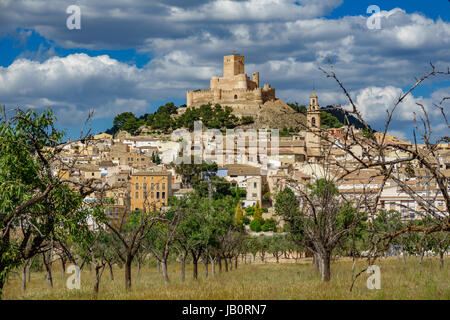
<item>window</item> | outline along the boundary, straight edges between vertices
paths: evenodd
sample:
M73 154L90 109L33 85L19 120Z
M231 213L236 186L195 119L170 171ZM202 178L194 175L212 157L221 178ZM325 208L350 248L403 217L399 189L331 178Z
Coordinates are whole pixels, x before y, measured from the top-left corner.
M154 190L154 185L155 184L151 183L151 190Z
M143 183L143 190L146 191L147 189L147 183Z
M316 125L316 121L314 117L312 119L312 126L315 127Z
M164 199L165 199L165 192L162 192L162 194L161 198Z
M135 189L138 190L139 190L139 183L135 183Z
M159 183L156 183L156 190L159 190Z
M235 100L239 98L238 97L236 94L234 97Z
M254 182L254 188L257 188L257 182Z
M254 192L252 195L253 198L256 198L257 196L256 192L255 194Z
M135 199L138 199L139 197L139 192L135 192Z
M151 192L151 198L154 199L154 192Z
M165 190L165 183L162 183L162 190Z
M156 199L159 199L160 197L160 193L158 192L156 192Z

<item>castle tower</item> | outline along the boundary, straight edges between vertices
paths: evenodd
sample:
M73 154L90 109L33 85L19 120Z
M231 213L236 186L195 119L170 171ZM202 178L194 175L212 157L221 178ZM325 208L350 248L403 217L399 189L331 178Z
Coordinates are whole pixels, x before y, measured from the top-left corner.
M236 53L233 53L233 55L224 56L223 73L223 77L226 78L232 78L236 75L243 74L245 74L245 67L244 56L237 55Z
M320 149L321 141L321 135L320 137L321 129L321 114L320 107L318 103L318 98L314 90L310 98L310 104L307 110L307 128L306 141L307 155L310 157L320 157L321 153L321 147Z
M259 88L259 72L254 72L252 76L253 83L254 81L256 84L256 88Z

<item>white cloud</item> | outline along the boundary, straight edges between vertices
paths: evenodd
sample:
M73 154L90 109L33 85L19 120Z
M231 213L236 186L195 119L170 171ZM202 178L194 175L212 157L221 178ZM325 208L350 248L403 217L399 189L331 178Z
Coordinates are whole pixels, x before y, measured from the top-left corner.
M107 116L128 108L138 113L146 111L151 101L183 99L187 89L208 88L210 77L222 74L222 56L236 50L245 55L247 74L259 70L262 83L271 83L277 90L277 95L286 100L307 104L314 81L322 106L347 103L334 81L327 79L318 68L326 65L328 57L333 61L335 71L348 90L353 92L365 115L374 121L381 121L404 87L414 82L414 77L423 75L429 60L442 70L450 66L450 23L438 19L434 20L417 13L409 14L398 8L382 12L381 30L368 30L366 23L366 13L334 19L322 18L343 2L339 0L304 0L299 7L292 0L203 0L199 2L188 0L134 0L122 1L78 0L82 10L82 30L73 33L65 28L65 8L74 1L66 0L28 0L6 1L2 0L0 32L11 32L19 28L34 29L57 46L98 49L112 49L135 48L141 53L149 53L153 58L143 70L105 56L93 58L85 55L71 55L65 58L47 58L54 52L23 53L24 60L17 60L7 68L0 68L0 103L11 105L59 106L60 110L67 110L66 121L75 121L78 111L96 107L97 116ZM410 122L417 107L416 102L424 102L428 107L435 98L408 97L398 109L396 120ZM30 35L29 31L21 31L20 42ZM436 110L430 108L431 116L437 119Z
M94 109L96 118L112 116L125 110L142 113L149 107L148 101L154 92L151 73L147 70L141 70L105 56L90 57L85 54L73 54L64 58L54 57L41 63L25 59L17 60L7 68L0 68L0 94L3 104L10 108L21 107L44 108L50 107L56 110L59 119L64 123L79 125L87 115L89 109Z
M182 8L172 7L170 19L172 21L251 21L281 20L283 21L297 19L305 19L324 15L328 13L333 9L341 4L342 0L303 1L299 1L299 5L290 0L253 0L243 1L221 0L215 0L207 3L199 7L186 9Z

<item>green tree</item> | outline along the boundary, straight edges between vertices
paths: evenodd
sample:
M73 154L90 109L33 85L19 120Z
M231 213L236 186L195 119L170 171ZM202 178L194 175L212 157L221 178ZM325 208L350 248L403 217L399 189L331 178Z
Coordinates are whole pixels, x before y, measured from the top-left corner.
M332 181L325 179L319 179L313 184L307 184L307 192L300 192L299 196L301 201L296 200L293 192L288 189L281 192L276 196L277 203L275 207L276 212L284 218L287 223L287 229L292 235L294 240L300 241L303 246L307 248L314 253L314 258L321 273L322 281L329 281L331 277L331 271L330 267L332 251L338 246L347 234L351 233L358 224L365 218L364 214L358 212L353 208L352 204L339 197L339 193L337 188Z
M253 214L253 220L257 220L260 224L261 225L265 224L264 223L264 220L262 216L263 212L263 211L259 202L260 201L257 201L255 207Z
M58 241L62 234L62 230L68 230L72 233L81 232L81 228L86 228L87 210L80 210L85 196L93 192L94 188L87 183L81 183L77 186L70 187L62 181L59 175L54 174L55 170L54 163L60 163L59 154L63 147L61 143L64 133L55 129L53 113L49 110L39 114L31 110L26 112L18 110L12 119L1 119L0 126L0 276L0 296L8 274L17 266L38 254L49 241Z
M236 207L235 212L235 224L240 228L242 228L243 224L243 211L240 201Z

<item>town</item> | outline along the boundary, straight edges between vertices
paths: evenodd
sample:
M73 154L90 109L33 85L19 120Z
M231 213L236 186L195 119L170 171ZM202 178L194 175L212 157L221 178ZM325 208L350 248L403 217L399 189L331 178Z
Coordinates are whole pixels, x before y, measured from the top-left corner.
M360 159L364 159L364 146L357 144L352 145L352 138L348 136L349 126L321 129L321 112L318 95L314 91L311 95L306 114L306 125L286 136L279 136L267 131L252 138L251 129L240 130L243 137L230 140L218 130L218 134L212 135L210 131L183 131L189 135L184 144L180 140L181 135L176 130L171 133L153 133L148 130L141 134L133 135L126 131L119 131L114 135L103 133L92 136L85 140L65 143L61 157L63 161L56 169L59 176L70 181L95 180L98 185L111 187L106 196L115 202L109 206L109 218L116 225L125 221L131 211L155 208L161 209L168 206L170 196L181 197L194 191L191 184L184 182L182 172L176 170L176 164L180 159L191 160L191 155L183 157L183 151L191 151L199 160L217 164L216 176L226 180L233 187L243 189L245 196L241 202L242 208L261 206L264 210L263 218L275 221L277 226L282 227L284 221L275 215L273 197L286 187L293 186L304 190L307 184L329 175L336 181L340 193L356 198L379 194L378 209L394 210L400 212L403 221L421 219L426 215L420 203L403 190L391 179L386 180L378 174L376 168L361 168L349 174L341 167L360 168ZM211 94L202 94L199 99L194 92L187 92L189 109L210 103L236 107L238 115L256 114L250 108L264 108L266 102L275 101L275 89L271 89L271 95L261 95L259 84L259 74L254 74L254 81L249 80L244 71L244 57L235 54L224 57L224 77L211 79ZM416 160L408 162L400 162L396 169L399 177L428 203L432 201L436 209L444 211L444 199L435 182ZM387 162L409 158L408 148L416 147L409 142L390 136L375 132L375 139L383 143L383 156ZM440 143L435 150L445 177L450 177L450 148L448 143ZM365 130L352 128L352 137L362 137ZM259 92L259 99L250 94L240 96L250 88ZM351 155L344 149L343 145L351 145ZM85 200L96 202L95 194ZM425 150L425 145L418 144L417 148ZM225 86L227 90L223 91L219 84ZM247 225L248 232L255 232ZM398 146L405 151L399 152ZM277 100L280 105L285 103Z

